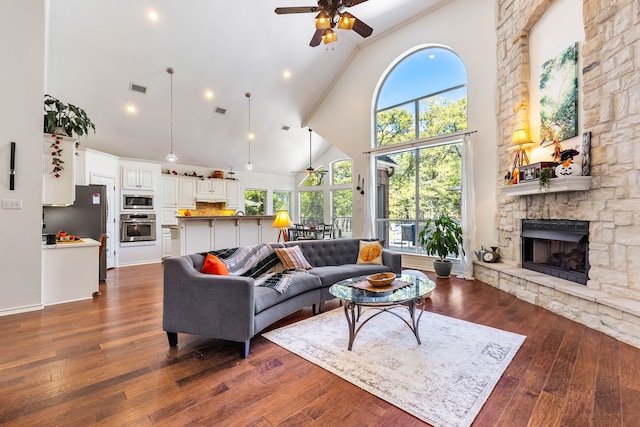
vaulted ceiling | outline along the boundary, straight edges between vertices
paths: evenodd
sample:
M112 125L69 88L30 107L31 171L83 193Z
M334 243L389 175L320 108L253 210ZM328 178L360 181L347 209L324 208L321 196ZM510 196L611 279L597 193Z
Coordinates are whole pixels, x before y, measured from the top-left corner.
M46 93L85 109L95 124L97 132L80 141L83 146L125 157L164 161L172 140L178 163L199 166L241 169L248 159L249 110L246 92L251 92L251 130L256 135L251 145L251 160L257 172L283 174L307 168L309 159L309 134L306 123L360 45L374 42L377 37L428 11L446 0L368 0L349 9L351 13L374 29L372 36L364 39L352 31L337 30L338 42L311 48L309 43L315 31L314 22L315 13L276 15L275 7L315 6L314 0L182 0L133 1L129 0L47 0ZM330 144L319 135L313 134L313 157L317 158ZM130 90L131 83L146 87L146 94ZM171 100L171 77L166 70L173 67L173 104ZM148 19L148 11L157 12L157 20ZM226 110L225 114L215 113L217 107ZM127 106L135 106L135 112L127 112ZM210 99L206 95L206 90L214 93ZM173 110L173 124L171 128L171 106Z

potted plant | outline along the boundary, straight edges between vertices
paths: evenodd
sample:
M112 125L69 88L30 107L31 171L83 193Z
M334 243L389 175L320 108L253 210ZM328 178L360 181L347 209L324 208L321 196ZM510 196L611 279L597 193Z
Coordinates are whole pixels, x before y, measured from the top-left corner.
M550 181L553 176L554 170L550 167L543 167L539 172L539 187L538 191L540 192L545 191L549 191L550 187Z
M44 104L44 133L59 135L61 131L65 136L73 137L74 134L78 136L87 135L90 128L95 132L95 126L83 109L71 104L66 104L55 98L49 95L45 95Z
M437 277L442 278L448 278L451 272L452 264L450 260L444 259L449 255L458 256L461 251L464 254L462 247L462 229L458 221L445 213L443 213L435 218L427 219L424 229L419 234L419 242L424 249L426 254L440 257L433 262Z

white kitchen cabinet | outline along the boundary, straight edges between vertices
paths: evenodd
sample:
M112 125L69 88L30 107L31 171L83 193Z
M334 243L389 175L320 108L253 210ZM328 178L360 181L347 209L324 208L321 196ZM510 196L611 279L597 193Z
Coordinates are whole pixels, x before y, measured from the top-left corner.
M42 205L70 205L74 203L75 199L75 150L76 138L62 137L57 141L47 133L44 137L43 144ZM60 160L60 165L63 169L56 172L53 171L54 168L52 152L60 153L54 157Z
M183 239L185 254L190 254L202 252L206 252L211 250L211 220L203 219L205 220L198 220L190 221L183 227L181 227L181 238Z
M164 258L172 256L172 240L171 229L163 226L161 235L162 241L162 258Z
M196 209L196 179L187 177L179 177L178 180L178 209Z
M238 181L231 180L227 180L227 192L228 200L226 204L226 209L236 209L236 210L240 208L240 185Z
M161 226L178 226L178 217L177 219L178 212L178 208L169 208L163 207L160 211L161 216L160 221Z
M142 163L137 165L132 163L122 166L122 174L121 181L123 190L137 190L152 191L154 190L153 183L153 178L154 172L152 168Z
M208 179L204 180L200 180L196 181L196 197L198 200L215 202L220 201L227 201L227 182L223 179Z
M179 182L177 177L166 175L162 175L162 208L178 208L178 186Z

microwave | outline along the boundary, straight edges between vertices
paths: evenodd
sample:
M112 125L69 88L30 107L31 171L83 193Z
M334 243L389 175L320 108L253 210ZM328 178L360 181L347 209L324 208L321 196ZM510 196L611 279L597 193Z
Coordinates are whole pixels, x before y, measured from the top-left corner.
M154 210L153 195L137 195L123 194L122 210Z

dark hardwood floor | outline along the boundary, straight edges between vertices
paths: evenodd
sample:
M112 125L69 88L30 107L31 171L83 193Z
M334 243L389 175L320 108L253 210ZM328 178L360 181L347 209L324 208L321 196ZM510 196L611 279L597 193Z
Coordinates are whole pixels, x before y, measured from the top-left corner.
M178 348L170 349L162 325L162 266L158 264L109 270L107 282L100 285L102 295L92 300L56 305L40 311L1 317L2 345L0 356L0 425L50 425L79 426L100 424L109 426L178 425L278 426L285 425L348 426L363 425L416 426L425 424L393 406L258 336L253 339L248 359L240 359L238 344L180 334ZM526 335L524 343L475 421L473 426L640 426L640 350L479 282L454 279L436 279L437 287L428 306L430 311ZM278 322L271 329L312 315L309 307ZM338 303L330 302L328 308L335 308Z

